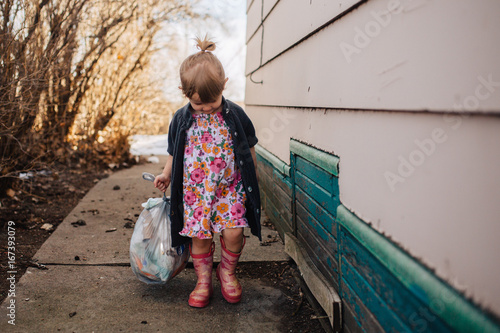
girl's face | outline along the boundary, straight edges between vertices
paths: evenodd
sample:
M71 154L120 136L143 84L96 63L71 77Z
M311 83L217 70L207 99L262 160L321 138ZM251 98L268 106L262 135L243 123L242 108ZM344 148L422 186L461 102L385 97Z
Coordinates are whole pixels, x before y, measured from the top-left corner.
M191 106L195 112L196 113L210 114L216 112L220 111L222 106L222 93L220 96L219 95L215 101L207 103L202 102L198 94L199 93L194 93L190 99L189 97L189 99Z

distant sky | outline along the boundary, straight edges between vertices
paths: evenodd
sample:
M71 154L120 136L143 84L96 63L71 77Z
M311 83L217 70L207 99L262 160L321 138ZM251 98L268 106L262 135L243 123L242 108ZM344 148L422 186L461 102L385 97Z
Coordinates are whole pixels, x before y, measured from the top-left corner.
M246 0L201 0L195 11L201 15L208 15L210 19L199 20L186 22L170 23L159 36L160 43L162 42L176 45L176 49L161 52L155 65L158 70L158 75L165 77L164 81L165 85L164 91L168 99L175 101L182 101L182 96L178 88L180 81L178 74L179 65L188 55L197 52L193 38L207 34L215 40L217 48L214 53L222 63L229 79L224 93L225 97L234 101L244 101L245 79L244 73L246 52L245 38L246 28Z

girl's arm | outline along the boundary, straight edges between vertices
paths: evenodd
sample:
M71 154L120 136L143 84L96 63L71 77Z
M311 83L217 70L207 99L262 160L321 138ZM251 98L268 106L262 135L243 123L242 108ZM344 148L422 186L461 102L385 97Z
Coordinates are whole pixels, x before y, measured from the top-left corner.
M252 157L255 169L257 180L258 181L257 163L257 159L255 149L255 147L251 147L253 148L250 148L250 150Z
M167 157L167 161L163 171L160 175L156 176L154 183L154 186L160 190L160 191L165 192L166 190L170 184L171 180L172 168L173 156L169 155Z

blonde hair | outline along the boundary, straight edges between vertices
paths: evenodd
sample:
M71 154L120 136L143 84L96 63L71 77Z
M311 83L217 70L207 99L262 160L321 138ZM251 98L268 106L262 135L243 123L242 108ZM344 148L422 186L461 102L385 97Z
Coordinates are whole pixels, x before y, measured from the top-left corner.
M181 89L186 97L191 98L196 93L198 93L200 100L205 103L209 103L215 101L222 93L225 83L225 73L222 65L218 58L212 52L216 47L215 43L206 37L202 40L198 37L195 39L197 48L201 51L191 55L182 62L180 69Z

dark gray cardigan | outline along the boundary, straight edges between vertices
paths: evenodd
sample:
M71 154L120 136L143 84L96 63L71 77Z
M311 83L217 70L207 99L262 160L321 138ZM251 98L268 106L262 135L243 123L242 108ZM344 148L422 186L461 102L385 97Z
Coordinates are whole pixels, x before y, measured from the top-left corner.
M256 236L261 240L260 212L260 197L255 168L250 150L258 142L253 124L242 108L223 97L222 102L222 115L230 131L233 141L236 162L240 170L246 194L246 215L252 234ZM171 209L170 213L172 236L172 246L176 247L189 242L190 238L179 235L183 227L183 217L184 213L183 200L183 165L186 134L193 121L189 103L176 112L169 126L168 139L168 152L173 158L171 182Z

